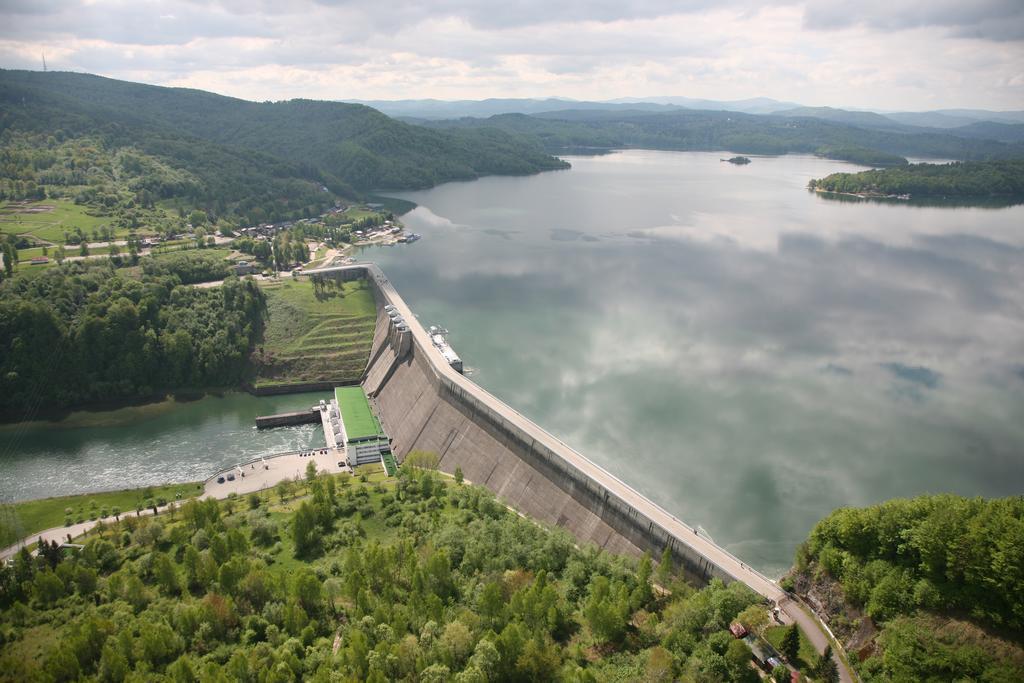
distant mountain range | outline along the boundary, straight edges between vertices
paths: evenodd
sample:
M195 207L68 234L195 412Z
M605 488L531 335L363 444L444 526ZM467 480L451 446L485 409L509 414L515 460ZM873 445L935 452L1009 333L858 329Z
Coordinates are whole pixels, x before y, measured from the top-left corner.
M518 175L569 167L558 155L626 148L720 151L735 154L811 153L874 167L907 165L907 157L967 160L1024 158L1024 112L981 113L968 109L916 115L933 117L898 120L894 115L798 105L763 98L726 102L680 98L652 98L660 101L575 102L562 99L514 99L448 102L415 100L373 103L383 111L359 104L306 100L253 102L190 89L158 87L75 73L0 70L0 134L5 141L5 163L0 165L0 199L36 199L55 196L122 202L122 187L100 181L94 169L117 182L131 168L137 203L167 202L179 209L199 207L250 222L315 214L324 204L377 189L412 189L487 175ZM921 126L912 122L940 121L941 126Z
M424 188L448 181L498 174L526 174L567 167L566 163L545 153L535 140L491 128L483 130L444 131L405 124L368 107L345 103L303 100L257 103L197 90L144 85L79 73L0 70L0 134L15 136L25 150L50 148L68 138L94 139L109 159L116 161L125 149L143 153L158 163L191 175L188 183L162 190L193 205L217 208L219 213L251 214L250 207L263 206L267 215L274 215L274 206L289 204L294 211L294 196L303 195L300 206L320 203L328 191L342 197L356 197L363 191L381 188ZM0 168L0 198L23 198L22 178Z
M949 129L960 128L979 123L1024 124L1024 111L993 111L969 109L952 109L921 112L878 112L827 107L812 107L763 97L740 100L723 101L680 97L651 97L647 98L622 98L604 101L582 101L563 98L547 98L543 99L517 98L448 101L432 99L382 100L350 100L355 103L372 107L390 116L425 120L454 119L467 117L482 118L504 114L540 114L567 110L580 111L627 111L668 112L682 109L727 111L751 114L772 114L794 117L810 117L858 126L890 130L907 130L900 127Z

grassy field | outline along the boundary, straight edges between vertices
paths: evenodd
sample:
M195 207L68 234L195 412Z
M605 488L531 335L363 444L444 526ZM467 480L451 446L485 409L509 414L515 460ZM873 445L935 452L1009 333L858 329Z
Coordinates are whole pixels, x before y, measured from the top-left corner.
M65 231L72 231L75 227L79 227L88 234L94 229L110 223L111 217L92 215L94 209L76 204L67 200L48 200L37 202L18 203L6 202L0 205L0 232L16 234L29 234L42 240L62 243Z
M802 674L811 671L818 658L818 654L810 641L801 628L800 633L800 645L798 658L797 662L791 662ZM788 627L779 625L767 628L764 632L765 639L777 650L781 651L781 642Z
M286 279L262 285L267 296L268 316L264 337L256 356L256 375L253 382L257 386L313 382L344 382L359 380L368 360L377 311L370 291L364 281L345 283L342 290L331 289L319 297L315 295L312 283L308 279Z
M53 261L56 249L56 247L48 247L47 254L43 254L43 247L36 247L34 248L18 250L18 258L20 264L28 264L33 257L42 256L46 256ZM93 247L89 248L89 256L109 255L110 251L109 246ZM65 258L72 257L76 257L81 256L79 246L65 246ZM121 246L120 248L122 256L127 256L127 247Z
M378 435L382 433L379 422L370 409L364 390L359 386L352 387L340 387L335 389L335 394L344 423L346 434L349 439L358 439Z
M353 222L365 218L377 215L381 212L364 206L350 206L344 213L345 219Z
M15 503L11 505L21 528L20 538L48 529L64 525L68 519L75 523L103 516L112 516L114 508L119 508L122 514L136 509L150 499L157 501L162 498L168 501L197 495L202 492L201 483L181 484L49 498Z

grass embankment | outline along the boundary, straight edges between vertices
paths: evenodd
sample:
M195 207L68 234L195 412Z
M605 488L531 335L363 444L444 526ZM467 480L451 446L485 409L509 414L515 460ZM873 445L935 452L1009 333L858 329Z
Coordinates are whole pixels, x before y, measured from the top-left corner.
M358 381L368 360L376 317L376 311L372 294L365 281L338 283L315 291L313 283L306 279L293 279L263 284L267 299L267 319L263 339L255 356L256 366L253 384L258 387L297 383L324 382L340 383Z
M4 202L0 207L0 232L15 234L30 234L39 239L52 242L63 242L65 232L73 232L76 227L89 234L92 230L111 223L112 217L97 214L93 208L79 205L67 200L47 200L35 202Z
M145 506L148 500L155 502L182 499L195 496L203 491L200 483L188 483L48 498L14 503L10 507L21 530L17 537L23 538L50 528L65 525L68 520L74 523L105 517L112 517L116 508L123 514Z

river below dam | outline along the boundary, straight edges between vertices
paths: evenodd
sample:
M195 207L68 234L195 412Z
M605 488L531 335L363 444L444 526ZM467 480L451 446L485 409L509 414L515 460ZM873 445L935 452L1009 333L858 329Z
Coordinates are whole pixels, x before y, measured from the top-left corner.
M330 397L329 392L257 397L239 391L216 396L210 395L194 400L172 400L110 410L76 412L59 421L0 425L0 502L204 479L222 469L266 455L325 446L322 428L312 424L258 431L255 427L256 416L301 410Z
M595 157L569 157L574 168L527 177L496 177L397 194L420 205L402 220L424 238L412 244L363 250L359 257L379 263L424 324L445 326L472 379L684 521L702 527L720 544L769 575L782 572L815 522L833 509L930 491L1001 497L1024 490L1024 208L959 208L830 199L806 191L807 180L858 166L806 156L756 157L745 167L719 162L720 153L628 151ZM59 423L0 426L0 501L205 477L217 469L258 455L320 445L323 438L315 425L256 433L255 415L301 409L324 397L318 394L263 398L231 395L72 416Z

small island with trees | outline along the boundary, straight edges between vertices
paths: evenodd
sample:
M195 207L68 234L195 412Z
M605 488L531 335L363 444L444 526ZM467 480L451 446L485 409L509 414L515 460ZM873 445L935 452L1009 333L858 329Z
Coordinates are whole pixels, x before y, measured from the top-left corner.
M737 156L727 159L723 159L720 161L725 161L732 164L737 165L746 165L751 163L751 161L748 157L742 156Z
M824 178L811 180L808 188L818 192L852 195L869 198L895 198L904 199L917 198L940 199L1011 199L1024 201L1024 159L1002 159L983 161L955 162L947 164L911 164L903 167L871 170L854 173L834 173Z

